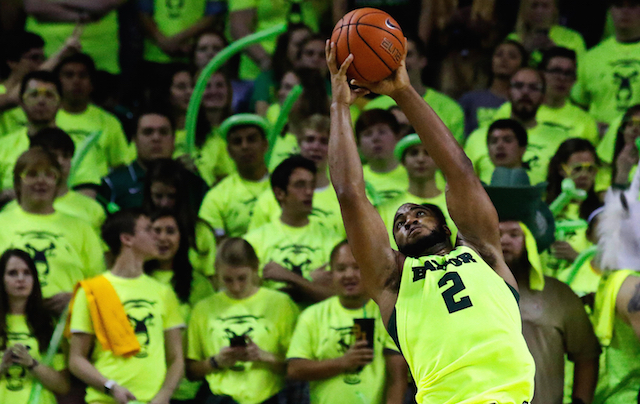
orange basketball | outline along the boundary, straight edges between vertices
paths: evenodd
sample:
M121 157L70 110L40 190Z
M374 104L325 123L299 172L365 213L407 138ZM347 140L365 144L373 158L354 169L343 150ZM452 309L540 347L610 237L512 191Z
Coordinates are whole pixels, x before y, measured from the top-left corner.
M349 55L353 53L354 59L347 72L348 78L368 82L377 82L384 79L397 69L404 53L404 35L398 23L386 12L373 8L359 8L348 13L339 21L334 28L331 39L336 45L336 56L338 68Z

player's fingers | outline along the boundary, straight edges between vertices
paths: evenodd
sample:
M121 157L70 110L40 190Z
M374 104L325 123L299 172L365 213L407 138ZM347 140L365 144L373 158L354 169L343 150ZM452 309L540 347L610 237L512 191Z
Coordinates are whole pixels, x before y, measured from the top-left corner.
M327 40L326 49L327 60L327 64L329 68L331 74L336 74L338 73L338 69L336 61L336 55L335 44Z
M361 97L366 95L370 93L370 90L369 90L365 88L360 87L356 88L352 91L359 97Z
M355 79L352 79L350 82L351 85L354 86L365 89L368 91L370 91L368 87L369 83L362 82Z
M347 70L351 64L354 58L353 54L349 54L349 56L345 59L340 68L339 73L339 74L344 75L346 75Z

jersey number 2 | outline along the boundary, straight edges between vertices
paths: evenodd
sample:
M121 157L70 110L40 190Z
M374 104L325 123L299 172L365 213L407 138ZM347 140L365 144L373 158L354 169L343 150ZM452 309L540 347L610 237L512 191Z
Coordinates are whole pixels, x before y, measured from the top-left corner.
M446 285L449 281L453 282L452 286L442 292L443 299L450 314L472 306L471 299L467 296L462 296L459 300L455 301L455 295L459 293L465 289L465 285L457 272L448 272L438 281L438 286L441 288Z

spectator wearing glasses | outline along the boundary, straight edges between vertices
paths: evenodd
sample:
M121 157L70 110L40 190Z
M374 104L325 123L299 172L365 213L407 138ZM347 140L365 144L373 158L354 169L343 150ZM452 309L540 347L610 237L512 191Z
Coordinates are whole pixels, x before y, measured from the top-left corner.
M545 86L545 79L541 72L531 68L522 68L512 76L509 94L511 105L511 118L517 121L527 130L528 140L527 150L522 160L529 165L528 173L532 184L543 182L546 178L548 163L560 144L565 140L570 137L566 130L559 128L555 125L537 120L537 113L544 100ZM495 167L490 158L487 146L487 128L479 128L470 135L465 146L465 151L472 162L476 172L480 178L490 178Z

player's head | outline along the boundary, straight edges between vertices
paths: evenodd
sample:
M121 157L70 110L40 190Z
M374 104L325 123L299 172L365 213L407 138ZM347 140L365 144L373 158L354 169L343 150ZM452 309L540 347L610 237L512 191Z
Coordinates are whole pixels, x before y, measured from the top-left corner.
M144 162L149 162L161 158L171 158L173 154L175 146L174 126L169 114L163 111L157 110L150 110L142 112L138 119L136 131L133 140L136 146L137 154L138 159Z
M61 86L59 81L53 73L46 71L34 71L26 74L23 78L20 89L20 105L26 114L28 121L32 124L41 126L50 125L54 122L60 105Z
M503 221L499 223L501 247L506 264L513 270L529 268L529 264L525 242L525 235L518 221Z
M330 268L332 275L333 285L339 296L343 298L353 298L357 299L361 298L365 295L365 291L361 281L361 276L360 269L354 257L348 242L345 240L336 245L333 249L330 256Z
M330 118L324 115L314 114L294 127L294 131L296 135L300 149L300 155L313 161L319 169L326 167L328 156L328 147L330 131Z
M527 67L519 70L512 76L510 84L509 96L512 106L512 116L522 122L526 122L534 119L538 110L544 99L545 85L545 81L542 73L532 68Z
M32 209L51 207L56 196L57 192L62 180L61 169L54 155L43 149L38 147L27 150L17 159L13 173L13 183L18 202L23 206L28 206Z
M394 115L387 110L379 109L370 109L372 110L363 111L356 122L355 129L356 137L360 152L366 160L385 160L394 158L393 152L397 142L400 129L398 122Z
M57 66L54 73L61 82L62 90L62 98L67 102L73 104L85 104L90 102L93 89L93 80L96 73L96 67L94 61L89 55L81 53L77 53L63 59Z
M141 258L146 261L156 258L158 254L157 240L153 231L151 221L149 217L145 215L141 209L127 209L115 213L107 218L102 227L101 234L103 239L116 259L123 253L131 253Z
M546 96L555 98L557 97L568 98L576 80L577 63L576 54L573 50L561 47L553 47L545 52L544 57L538 68L544 72L546 84Z
M446 223L446 219L441 209L435 205L429 204L420 204L408 203L402 205L397 211L395 215L392 229L394 238L400 252L410 257L418 257L433 252L433 250L452 246L450 240L451 232Z
M246 298L252 294L257 286L259 261L254 249L247 241L241 238L227 238L218 247L215 262L216 273L218 277L220 286L225 289L228 295L233 298L238 299Z
M510 79L515 72L526 65L528 60L528 55L526 50L519 42L511 40L506 40L496 47L492 56L492 73L495 78Z
M271 186L275 196L283 211L296 216L302 216L311 214L313 207L312 203L315 186L315 180L317 169L313 161L299 155L295 155L286 159L276 167L271 176Z
M36 135L30 138L30 148L39 147L49 152L55 156L60 166L61 170L62 181L65 182L69 176L71 167L71 163L75 150L75 145L69 135L61 129L57 128L45 128L38 131Z
M517 168L522 167L522 161L528 142L527 132L522 125L515 120L511 119L500 119L492 123L488 129L487 138L487 144L491 161L496 167Z

